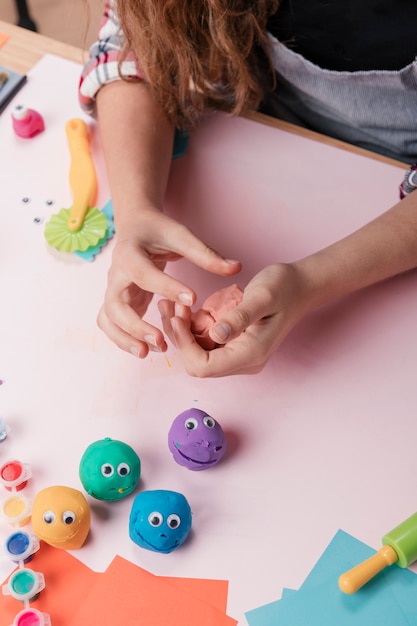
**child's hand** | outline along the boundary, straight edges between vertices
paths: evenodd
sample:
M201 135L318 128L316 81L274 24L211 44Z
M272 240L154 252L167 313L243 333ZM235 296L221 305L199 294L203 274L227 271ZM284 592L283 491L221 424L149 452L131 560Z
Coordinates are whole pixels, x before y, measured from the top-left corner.
M98 325L118 347L142 358L146 356L150 350L165 351L167 347L163 333L142 319L155 292L171 301L191 306L196 298L194 291L181 282L165 274L163 270L167 261L173 261L184 257L206 270L221 275L232 275L240 271L241 266L239 262L226 260L193 235L188 229L157 210L141 211L140 218L136 215L131 228L124 227L122 233L118 232L112 260L104 302L98 316Z
M197 342L191 331L191 315L190 308L164 300L158 303L165 331L182 354L187 372L191 375L199 377L217 377L235 374L249 374L258 373L264 366L271 355L290 331L309 308L309 292L308 285L294 265L276 264L265 268L252 279L245 289L242 302L219 319L210 330L210 337L222 347L206 351Z

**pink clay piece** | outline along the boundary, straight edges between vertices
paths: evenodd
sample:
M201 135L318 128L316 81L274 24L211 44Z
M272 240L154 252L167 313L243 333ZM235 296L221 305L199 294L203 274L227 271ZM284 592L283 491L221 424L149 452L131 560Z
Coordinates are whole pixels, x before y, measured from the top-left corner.
M242 302L243 292L236 284L230 286L217 291L207 298L200 309L192 314L191 319L191 330L200 346L206 350L212 350L218 346L209 335L209 331L215 322L227 312Z

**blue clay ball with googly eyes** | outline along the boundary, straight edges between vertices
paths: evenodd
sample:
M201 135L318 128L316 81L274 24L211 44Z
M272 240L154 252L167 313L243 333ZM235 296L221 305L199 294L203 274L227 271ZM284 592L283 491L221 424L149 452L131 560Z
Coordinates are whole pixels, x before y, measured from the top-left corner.
M165 490L148 490L140 493L135 497L132 507L129 520L129 536L134 543L143 548L153 551L167 554L175 550L184 543L190 533L192 522L192 513L187 499L181 493Z

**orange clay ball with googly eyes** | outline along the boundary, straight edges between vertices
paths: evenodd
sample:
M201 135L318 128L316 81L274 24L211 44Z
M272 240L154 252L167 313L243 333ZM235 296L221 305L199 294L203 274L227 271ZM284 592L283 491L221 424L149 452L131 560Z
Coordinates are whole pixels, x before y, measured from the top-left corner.
M32 527L37 537L53 547L69 550L73 550L81 548L87 537L90 527L90 510L87 500L80 491L66 486L52 486L39 491L34 500L32 510Z

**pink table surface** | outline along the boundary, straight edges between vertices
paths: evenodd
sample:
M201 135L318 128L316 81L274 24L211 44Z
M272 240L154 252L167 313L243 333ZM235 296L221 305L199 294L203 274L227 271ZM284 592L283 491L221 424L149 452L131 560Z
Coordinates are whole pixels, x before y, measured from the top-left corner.
M17 99L44 114L47 131L30 141L14 136L8 109L0 117L1 168L0 239L0 413L12 427L8 438L0 446L0 461L15 457L31 465L33 476L25 492L31 497L47 485L62 484L82 489L77 468L83 451L92 441L108 436L128 442L142 459L141 489L173 489L186 494L194 514L192 539L171 555L148 552L130 542L126 525L133 498L111 504L92 500L92 537L75 555L92 569L104 571L117 553L156 575L230 580L228 614L245 625L244 612L279 598L283 587L298 588L339 527L377 549L382 535L417 510L416 328L417 276L414 272L354 295L308 317L290 335L262 373L256 376L204 381L187 377L176 349L141 362L115 348L96 327L95 318L102 299L113 243L91 264L48 248L43 236L44 221L72 200L68 183L69 156L63 129L67 119L82 116L75 96L80 66L49 56L34 68ZM187 223L214 248L244 263L240 284L268 262L293 260L336 240L395 203L402 169L245 120L213 115L192 134L187 155L173 164L166 209ZM209 471L191 472L175 464L167 448L167 434L174 416L193 405L204 409L220 421L229 439L228 457ZM225 283L182 262L168 269L183 277L198 290L201 299ZM100 184L99 207L109 199L98 133L93 121L86 119L92 127L94 155ZM5 536L9 527L0 519L0 533ZM10 566L0 559L4 579ZM148 319L159 319L152 305Z

